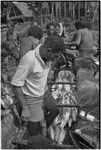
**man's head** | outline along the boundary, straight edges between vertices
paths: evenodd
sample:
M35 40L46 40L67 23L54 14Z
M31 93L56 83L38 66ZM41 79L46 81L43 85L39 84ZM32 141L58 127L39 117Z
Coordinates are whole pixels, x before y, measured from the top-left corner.
M86 21L87 22L83 21L82 20L82 24L83 28L86 28L91 29L92 27L91 23L90 23Z
M43 56L46 61L47 61L55 59L56 55L57 55L62 51L63 53L64 49L64 41L63 40L60 36L55 35L47 37L43 45L44 49L43 54L44 52Z
M74 24L78 31L78 29L81 29L86 28L91 29L91 23L83 21L76 21Z
M58 35L60 34L60 30L61 28L59 23L57 21L55 24L55 34Z
M40 40L43 36L43 32L41 28L35 25L34 25L30 27L28 31L28 36L33 36L35 38Z
M47 24L46 27L48 34L49 35L54 35L55 27L55 22L51 22Z
M81 21L76 21L74 24L77 30L80 29L84 28Z

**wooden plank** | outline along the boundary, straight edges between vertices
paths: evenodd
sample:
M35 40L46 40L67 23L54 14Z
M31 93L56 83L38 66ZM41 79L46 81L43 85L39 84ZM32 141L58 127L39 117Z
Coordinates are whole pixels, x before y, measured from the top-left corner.
M25 18L25 16L23 15L18 16L10 17L9 20L17 19L21 18Z
M63 104L61 105L59 104L56 106L61 107L73 107L80 108L80 106L78 105L71 105Z
M75 85L77 83L75 82L49 82L46 84L66 84Z

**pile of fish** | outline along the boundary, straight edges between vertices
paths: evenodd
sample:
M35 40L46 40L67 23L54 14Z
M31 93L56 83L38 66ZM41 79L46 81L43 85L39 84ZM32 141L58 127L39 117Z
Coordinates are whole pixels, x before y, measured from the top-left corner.
M56 99L57 99L59 104L62 105L75 105L77 103L76 99L75 84L69 84L67 82L74 83L75 79L75 75L70 71L66 70L61 70L58 75L58 77L57 77L55 82L57 83L52 86L52 94L55 100ZM77 115L78 111L77 113L77 108L73 107L62 107L61 109L60 107L60 112L58 116L55 119L53 123L49 129L50 135L52 140L56 141L58 144L62 144L62 143L64 140L66 133L65 129L64 128L67 124L70 128L72 125L73 120L75 123ZM64 84L60 83L62 84L57 84L59 82L64 82L62 83ZM67 83L67 84L65 84L63 83Z
M80 110L78 114L78 109L75 107L60 107L60 112L58 116L55 119L49 129L49 133L52 140L53 140L59 144L64 144L65 137L67 136L67 127L74 132L85 135L86 131L87 131L86 137L88 136L93 139L94 137L98 142L98 135L99 129L98 125L99 119L99 85L98 81L94 76L94 68L93 61L84 59L79 60L78 58L78 64L79 65L75 64L76 74L76 78L75 75L69 70L61 70L58 75L55 82L57 83L52 86L52 93L53 97L57 100L59 105L80 105ZM78 115L79 117L78 123L77 124L77 119ZM71 128L75 125L75 130ZM75 80L76 81L76 85L75 86ZM93 128L92 124L94 124ZM72 84L70 83L74 83L74 84Z

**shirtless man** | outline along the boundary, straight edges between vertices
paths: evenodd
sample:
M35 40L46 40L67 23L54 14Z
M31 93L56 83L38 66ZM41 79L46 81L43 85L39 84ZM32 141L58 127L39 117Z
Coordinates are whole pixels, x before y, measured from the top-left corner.
M76 46L76 48L78 51L79 57L92 57L95 52L93 49L94 43L92 34L90 30L89 29L89 24L87 23L83 23L79 21L77 21L76 23L75 21L75 26L77 30L76 35L75 33L74 37L72 41L74 41L67 44L69 46Z
M46 38L47 37L51 35L54 35L55 27L55 22L48 22L50 23L46 24L46 32L44 34L42 40L41 38L41 43L45 43L44 42Z

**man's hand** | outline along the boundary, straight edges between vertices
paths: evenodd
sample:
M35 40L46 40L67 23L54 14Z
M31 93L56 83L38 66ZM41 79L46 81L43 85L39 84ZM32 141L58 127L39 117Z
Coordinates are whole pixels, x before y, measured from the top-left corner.
M27 121L29 121L30 117L30 112L26 102L26 100L21 87L20 86L16 87L18 86L13 86L13 88L16 98L20 103L22 107L22 112L21 116L22 120Z
M27 121L29 121L30 117L30 112L28 108L29 107L24 107L22 111L22 115L21 116L22 120Z

